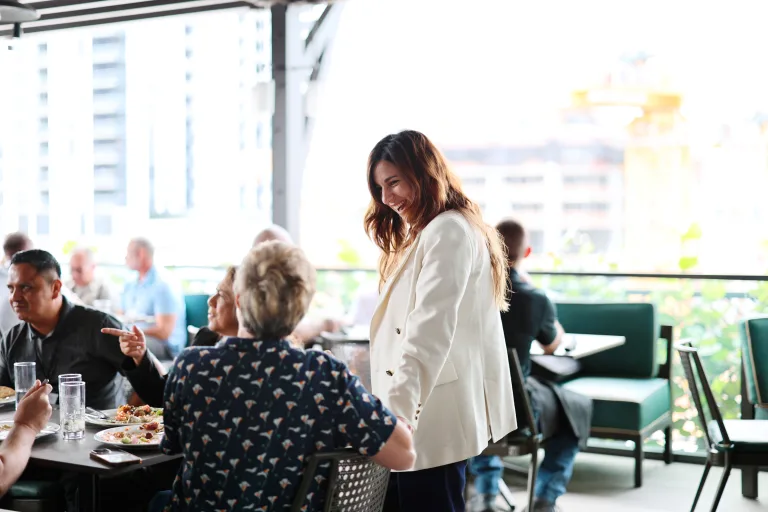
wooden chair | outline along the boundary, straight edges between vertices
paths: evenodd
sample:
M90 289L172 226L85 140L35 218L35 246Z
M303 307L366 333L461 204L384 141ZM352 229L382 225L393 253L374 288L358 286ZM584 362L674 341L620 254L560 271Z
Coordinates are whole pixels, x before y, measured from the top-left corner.
M677 344L676 348L680 355L690 393L693 399L701 426L705 433L708 446L707 460L702 477L690 511L694 512L711 467L716 466L724 468L711 510L716 511L733 467L753 469L768 465L768 420L723 420L722 416L710 386L697 350L689 342ZM706 411L702 402L699 387L700 385L713 420L707 421Z
M381 512L384 506L388 485L390 470L375 463L369 457L361 455L355 450L347 449L338 451L315 454L308 458L306 467L302 480L291 508L291 512L301 512L310 489L321 465L330 464L330 469L323 512Z
M508 457L531 455L531 460L528 470L528 483L527 487L528 499L528 510L533 510L534 491L538 468L538 452L543 443L542 435L538 429L529 396L526 390L524 377L517 353L515 349L508 349L508 354L513 385L514 397L516 407L522 407L528 427L524 428L519 428L496 443L492 443L483 451L481 455ZM511 492L503 479L499 483L500 493L507 504L514 510L515 507Z

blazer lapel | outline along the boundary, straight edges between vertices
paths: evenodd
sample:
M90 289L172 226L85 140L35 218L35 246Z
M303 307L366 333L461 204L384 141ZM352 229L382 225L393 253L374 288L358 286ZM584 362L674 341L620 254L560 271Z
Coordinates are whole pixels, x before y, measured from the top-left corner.
M379 296L379 300L373 315L370 328L369 339L373 342L373 335L378 328L382 318L385 307L388 302L390 293L393 285L398 279L401 273L419 242L421 234L419 234L414 241L405 252L394 272L385 283Z

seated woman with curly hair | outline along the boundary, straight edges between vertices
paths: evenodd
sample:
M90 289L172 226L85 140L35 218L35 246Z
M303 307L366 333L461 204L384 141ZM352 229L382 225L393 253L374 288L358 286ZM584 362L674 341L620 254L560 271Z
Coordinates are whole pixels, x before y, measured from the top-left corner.
M300 249L282 242L264 242L251 250L238 268L234 289L239 326L237 337L230 337L213 347L190 347L179 355L170 372L164 395L164 415L165 435L160 448L167 454L182 453L184 458L171 490L157 495L150 505L150 510L281 510L292 503L303 475L304 463L311 454L351 446L380 464L399 471L411 468L415 457L409 430L360 384L343 363L322 352L297 348L287 338L305 314L315 290L315 272ZM323 473L314 479L304 502L307 510L320 510L324 499Z

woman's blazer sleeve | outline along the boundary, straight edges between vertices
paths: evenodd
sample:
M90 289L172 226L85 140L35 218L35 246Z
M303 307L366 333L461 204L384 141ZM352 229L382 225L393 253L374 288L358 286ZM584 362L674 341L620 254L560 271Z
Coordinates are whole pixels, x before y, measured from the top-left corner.
M416 429L418 422L418 413L431 394L450 351L457 324L459 307L467 286L472 267L474 249L473 238L458 218L449 217L444 219L436 219L438 226L427 226L421 237L423 256L416 284L414 308L407 317L402 346L402 357L394 376L394 381L389 393L389 406L395 414L404 418Z

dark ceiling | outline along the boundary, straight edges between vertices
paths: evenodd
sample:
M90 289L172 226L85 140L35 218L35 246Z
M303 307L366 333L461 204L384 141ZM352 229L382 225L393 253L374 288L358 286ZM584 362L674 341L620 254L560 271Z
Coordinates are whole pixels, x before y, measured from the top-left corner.
M235 8L267 8L273 5L329 3L327 1L307 0L44 0L21 2L36 9L42 15L38 21L23 23L22 28L24 33L31 33L136 20ZM0 25L0 37L12 36L12 25Z

